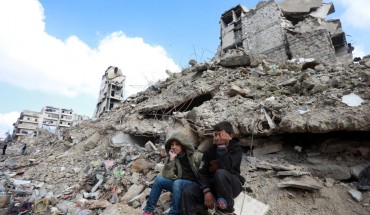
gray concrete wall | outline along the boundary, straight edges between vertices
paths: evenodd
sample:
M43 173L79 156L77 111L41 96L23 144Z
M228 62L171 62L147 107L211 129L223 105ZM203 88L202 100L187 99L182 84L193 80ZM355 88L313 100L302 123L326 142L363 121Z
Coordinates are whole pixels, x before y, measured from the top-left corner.
M269 2L269 3L256 10L251 11L242 19L243 41L243 46L246 52L259 53L265 54L269 57L281 59L287 59L285 48L284 32L281 26L281 20L280 18L282 14L275 2Z
M287 37L289 44L291 53L293 58L313 58L325 61L336 62L335 50L331 42L330 33L326 30L323 29L318 31L301 34L292 34L287 31Z

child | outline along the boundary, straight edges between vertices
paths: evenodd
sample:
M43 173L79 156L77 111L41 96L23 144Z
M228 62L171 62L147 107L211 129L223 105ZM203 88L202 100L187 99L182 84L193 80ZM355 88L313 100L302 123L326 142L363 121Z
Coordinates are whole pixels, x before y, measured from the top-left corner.
M195 148L187 141L187 137L181 133L174 133L165 143L165 148L169 157L166 158L164 168L162 172L162 176L157 176L152 187L146 206L144 209L144 215L152 215L154 210L157 206L157 202L161 194L162 190L167 190L172 193L171 208L168 215L179 214L180 212L180 203L181 193L184 188L195 182L198 176L198 172L197 172L200 161L200 157L195 155Z

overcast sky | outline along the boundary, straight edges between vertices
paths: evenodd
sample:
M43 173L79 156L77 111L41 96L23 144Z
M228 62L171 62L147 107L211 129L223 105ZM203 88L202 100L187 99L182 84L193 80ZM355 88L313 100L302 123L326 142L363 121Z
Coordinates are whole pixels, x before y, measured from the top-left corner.
M238 4L252 8L259 2L255 0L246 0L242 1L230 0L219 1L205 0L200 1L192 0L183 1L169 0L155 1L93 0L0 0L0 136L13 129L12 125L23 110L39 111L46 105L73 109L75 113L92 117L97 100L101 77L109 66L118 66L126 77L126 96L144 89L158 80L167 77L165 70L176 72L187 66L190 59L195 59L200 62L209 60L214 56L219 42L219 20L222 13ZM341 18L342 26L347 35L347 40L355 46L354 56L362 56L370 53L370 42L368 38L370 34L370 0L333 0L337 12L329 18Z

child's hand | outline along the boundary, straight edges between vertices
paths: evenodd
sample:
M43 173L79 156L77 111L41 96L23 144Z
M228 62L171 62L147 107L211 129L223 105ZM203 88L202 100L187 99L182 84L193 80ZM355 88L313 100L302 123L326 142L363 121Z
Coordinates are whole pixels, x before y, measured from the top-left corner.
M173 150L171 150L169 151L170 161L171 161L175 160L173 159L178 155L174 153Z

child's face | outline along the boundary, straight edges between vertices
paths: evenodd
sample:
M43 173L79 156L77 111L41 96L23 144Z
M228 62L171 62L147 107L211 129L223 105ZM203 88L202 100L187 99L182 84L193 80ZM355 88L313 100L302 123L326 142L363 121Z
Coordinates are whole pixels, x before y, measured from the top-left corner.
M171 144L171 151L176 154L180 154L182 151L183 153L183 149L181 144L176 141L172 141Z

